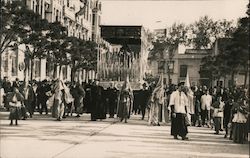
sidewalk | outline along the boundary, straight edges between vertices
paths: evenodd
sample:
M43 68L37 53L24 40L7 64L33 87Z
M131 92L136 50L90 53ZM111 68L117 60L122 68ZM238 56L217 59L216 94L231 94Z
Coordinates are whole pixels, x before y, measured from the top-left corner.
M175 140L170 135L170 126L147 126L147 122L140 120L140 116L132 116L127 124L118 122L117 119L107 119L102 121L89 122L90 116L86 114L79 118L73 117L67 118L63 121L55 121L55 119L45 115L34 115L34 118L23 121L19 121L20 126L9 126L9 120L7 120L8 112L0 112L1 120L1 129L0 158L7 158L79 158L85 157L90 158L146 158L173 158L171 157L182 158L199 157L234 158L249 157L249 144L235 144L228 140L223 138L223 134L219 135L214 135L211 129L205 128L189 127L189 141Z

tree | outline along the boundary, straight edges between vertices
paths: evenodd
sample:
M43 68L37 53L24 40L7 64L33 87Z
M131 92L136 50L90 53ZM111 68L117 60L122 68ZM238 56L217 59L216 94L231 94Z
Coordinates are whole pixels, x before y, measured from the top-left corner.
M56 22L49 24L49 29L47 33L46 32L46 37L50 43L46 46L47 54L46 56L49 64L51 63L55 64L53 66L53 76L55 79L57 71L57 69L58 65L59 67L59 74L61 74L61 70L63 65L65 65L69 64L69 58L68 60L67 55L69 52L69 43L67 40L67 33L66 28L62 26L59 22Z
M192 35L191 38L188 38L188 43L193 45L195 49L204 49L211 48L216 39L226 37L230 37L235 28L233 27L233 23L232 21L222 20L215 21L207 16L203 16L205 17L202 17L197 21L192 24L188 27L191 32Z
M74 81L75 76L76 72L80 69L84 69L88 71L91 70L96 70L97 68L97 49L98 51L97 45L95 42L91 41L85 41L81 39L74 37L68 37L67 40L69 43L69 45L70 63L72 67L71 72L71 81Z
M235 32L233 33L231 41L225 49L225 53L221 55L223 55L224 59L226 59L226 66L227 64L230 68L231 69L232 81L234 81L234 75L243 69L243 70L245 74L245 80L244 84L246 87L246 80L248 75L249 69L249 24L249 17L243 17L245 18L241 18L238 23L238 26Z
M249 71L249 37L249 17L244 17L239 20L237 28L233 28L229 31L234 31L231 33L231 38L218 39L220 40L218 41L225 41L223 42L219 42L219 54L215 56L208 56L202 59L202 69L201 73L205 71L212 76L212 79L218 79L222 77L226 78L226 75L231 74L231 78L232 84L235 84L234 78L237 73L243 70L245 77L244 85L246 86L247 78ZM228 27L230 25L228 24L224 24ZM224 31L225 35L226 34L228 33Z
M26 8L17 13L18 14L20 15L18 19L19 21L23 21L24 23L23 29L18 32L18 36L20 37L18 44L23 44L25 45L27 50L25 56L26 60L28 61L26 67L30 72L30 78L32 81L33 77L33 73L34 59L36 58L41 59L46 57L46 53L47 53L46 47L49 43L49 42L46 37L46 32L48 29L48 22L46 19L42 19L40 15L33 12L34 11L29 10Z
M0 80L2 77L1 78L2 73L1 70L2 60L1 56L3 52L4 52L9 48L13 47L13 43L17 41L18 38L17 33L22 27L22 23L19 23L14 20L17 18L16 12L20 11L24 7L24 3L21 1L14 1L10 3L10 2L1 1L1 8L0 25L1 23L0 29L1 27L0 32L1 37L0 40Z
M169 61L167 62L171 62L173 59L175 52L178 47L179 44L187 44L187 27L183 24L179 24L175 23L169 28L166 29L170 32L164 37L162 37L153 42L153 49L150 50L149 56L149 60L156 60L163 59ZM169 68L167 65L168 71L168 77L170 81L170 73Z
M11 47L14 43L14 49L18 49L17 47L21 44L25 44L27 51L25 51L25 71L33 70L33 62L34 58L43 58L45 51L45 46L48 42L44 35L44 31L46 31L46 27L48 23L47 20L41 18L40 14L35 13L31 10L29 10L25 4L25 1L13 1L5 3L1 1L3 5L1 9L2 16L1 17L2 26L1 33L1 53L5 51L9 47ZM31 71L31 80L33 75L33 71Z

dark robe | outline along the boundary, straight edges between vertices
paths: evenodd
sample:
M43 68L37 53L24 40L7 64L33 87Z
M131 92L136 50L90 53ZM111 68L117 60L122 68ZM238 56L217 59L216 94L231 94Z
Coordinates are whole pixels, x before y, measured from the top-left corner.
M121 90L119 97L118 113L117 116L122 119L121 120L125 119L125 120L130 118L130 115L133 103L133 96L131 92L125 90Z
M91 120L95 121L97 119L105 119L106 117L106 108L104 102L104 101L106 98L104 96L104 89L100 86L93 86L91 90L92 93L91 93L93 97L92 101L91 110Z
M145 114L145 110L148 105L147 106L150 94L150 91L145 89L140 89L138 93L139 93L138 98L139 107L142 113L142 119L144 119Z
M117 93L117 89L115 88L108 88L107 91L107 95L106 95L108 99L108 103L107 106L108 104L108 109L110 117L114 117L116 105L117 105L117 96L118 98Z
M85 88L86 96L85 94L84 105L84 111L88 112L86 113L91 113L92 109L91 110L92 105L91 107L92 101L92 95L91 91L92 87L90 84L87 84Z

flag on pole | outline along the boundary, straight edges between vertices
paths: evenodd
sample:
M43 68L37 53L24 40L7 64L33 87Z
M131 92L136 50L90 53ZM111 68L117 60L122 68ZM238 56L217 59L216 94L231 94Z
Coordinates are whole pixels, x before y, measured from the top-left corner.
M188 87L190 89L191 88L190 83L188 72L187 72L184 86Z
M191 115L189 114L194 114L194 94L192 90L191 91L190 81L188 73L187 73L184 86L187 87L187 97L188 101L187 116L189 121L191 124Z
M163 79L163 75L162 73L155 88L152 94L152 97L154 97L158 99L161 104L165 103L164 102L164 90Z

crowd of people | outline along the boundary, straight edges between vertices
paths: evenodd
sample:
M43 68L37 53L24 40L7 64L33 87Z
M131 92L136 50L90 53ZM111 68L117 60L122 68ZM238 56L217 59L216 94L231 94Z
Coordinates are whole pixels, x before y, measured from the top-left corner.
M214 134L218 134L222 131L226 131L225 132L224 138L228 138L236 143L244 143L247 139L249 131L249 124L250 126L249 117L249 92L247 88L238 87L232 88L226 88L218 87L208 88L205 86L200 86L199 88L196 86L188 88L184 86L184 83L180 83L176 88L176 85L173 92L169 92L168 103L171 116L171 120L172 126L171 133L176 140L178 135L182 137L183 140L188 139L186 136L188 132L187 130L187 126L206 127L210 128L215 130Z
M160 122L164 120L171 120L171 135L177 140L179 135L183 140L188 140L188 126L207 127L215 130L215 134L219 134L222 130L226 131L224 137L232 140L236 143L243 143L247 138L249 131L249 91L245 88L226 88L218 87L208 88L205 86L196 87L198 86L189 87L180 82L177 86L172 84L164 87L161 77L156 85L155 83L148 84L144 83L140 90L132 90L131 86L128 80L124 81L122 87L118 89L114 82L110 82L109 87L105 89L96 81L85 83L74 82L70 83L65 83L59 79L52 81L45 80L40 82L32 81L28 83L21 82L17 79L12 83L5 77L0 86L3 96L2 102L5 108L10 112L9 119L11 120L10 125L13 125L13 120L17 126L19 119L33 118L34 112L45 113L46 115L50 112L55 119L60 121L69 116L73 116L73 112L76 117L80 117L84 113L91 113L90 121L94 121L106 119L106 117L112 118L116 115L119 121L127 123L131 114L141 114L141 119L145 120L145 114L148 113L148 124L154 126L160 126ZM163 108L168 112L165 116L162 112Z

